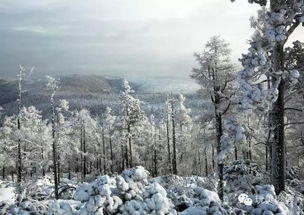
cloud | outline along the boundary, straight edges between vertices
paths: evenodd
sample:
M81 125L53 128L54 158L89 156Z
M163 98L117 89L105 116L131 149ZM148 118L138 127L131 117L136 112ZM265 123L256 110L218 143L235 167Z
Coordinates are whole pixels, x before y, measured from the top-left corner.
M249 17L255 14L258 7L243 1L232 3L228 0L101 0L29 0L22 2L15 0L2 0L0 4L0 32L1 36L0 45L0 76L14 76L19 63L36 66L36 73L41 75L50 74L54 75L65 73L91 73L107 75L173 76L188 77L192 67L196 64L192 55L194 51L200 51L207 40L214 35L220 35L231 43L233 59L236 63L238 57L247 49L246 40L250 38L252 31L249 27Z

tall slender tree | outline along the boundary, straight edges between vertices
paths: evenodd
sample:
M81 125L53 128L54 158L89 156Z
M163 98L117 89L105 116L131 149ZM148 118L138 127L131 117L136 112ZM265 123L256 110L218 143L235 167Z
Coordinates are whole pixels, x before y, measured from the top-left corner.
M51 106L52 112L51 110L52 116L51 114L52 133L52 137L53 141L52 146L53 162L53 166L54 182L55 189L54 194L55 192L55 198L58 199L59 197L58 186L58 164L57 147L55 129L55 120L56 116L55 107L55 100L54 98L57 91L59 87L59 80L56 80L55 78L48 76L48 82L47 87L51 90L51 94L50 99Z
M225 151L223 149L222 141L221 141L223 133L223 115L225 115L229 108L231 104L230 98L231 94L230 90L231 84L234 79L234 67L229 58L230 54L229 44L218 36L214 36L206 43L204 51L201 53L194 53L196 59L200 65L200 68L193 68L191 77L196 80L209 94L214 108L214 114L216 134L217 150L218 159L217 160L217 165L219 181L218 192L221 199L223 199L224 193L223 187L224 183L223 179L224 163L223 155Z
M127 147L129 154L127 152L126 158L128 167L132 167L133 165L133 144L132 139L135 134L138 130L137 130L141 125L141 124L146 118L144 113L141 109L140 104L141 103L139 99L138 99L133 96L134 92L134 91L129 84L128 80L124 80L123 87L124 87L124 91L120 93L120 99L123 106L125 128L127 140Z

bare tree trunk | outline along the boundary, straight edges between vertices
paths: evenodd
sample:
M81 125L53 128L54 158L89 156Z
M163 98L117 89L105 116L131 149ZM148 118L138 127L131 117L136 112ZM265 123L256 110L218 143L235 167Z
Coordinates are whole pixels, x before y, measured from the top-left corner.
M125 167L125 158L124 147L122 143L121 148L121 162L122 160L121 165L121 172Z
M110 133L109 135L109 140L110 148L110 152L111 166L111 173L115 172L114 171L113 164L114 166L114 158L113 153L112 138Z
M284 103L285 83L284 79L279 80L279 78L273 77L273 84L279 81L278 90L278 97L276 101L273 105L272 114L272 125L274 128L273 133L274 131L274 138L272 144L272 182L276 190L277 195L278 194L285 190L285 176L286 164L285 151L286 151L284 139ZM277 42L273 49L273 54L272 52L273 60L273 72L284 71L284 44ZM271 11L276 12L280 9L282 2L278 0L271 0Z
M157 166L157 156L156 141L156 132L154 135L154 145L153 150L154 154L153 158L154 170L154 176L156 177L158 175Z
M58 169L57 167L58 176L57 177L58 185L60 185L61 173L61 168L60 155L57 149L57 154L58 154L57 158L58 156L57 161Z
M133 163L132 152L132 142L131 131L131 127L129 123L128 125L128 129L127 127L128 133L128 138L129 152L130 156L129 163L128 167L133 167Z
M87 172L86 162L87 158L86 153L86 132L85 125L83 125L83 154L84 152L83 159L83 180L85 180Z
M17 156L17 189L18 193L21 193L21 185L20 187L22 180L22 157L21 140L22 139L18 138ZM19 93L18 106L18 110L17 127L18 131L22 130L21 129L21 125L20 118L22 102L22 90L23 70L24 69L20 68L19 77Z
M53 100L52 102L52 134L53 142L52 146L53 154L53 165L54 181L55 189L54 194L55 192L55 198L57 199L59 198L58 187L58 182L57 175L58 177L57 170L57 146L55 136L55 108Z
M71 162L69 158L68 163L68 179L71 180Z
M249 134L248 139L248 149L249 147L248 152L248 158L250 161L251 163L252 159L252 149L251 138ZM250 127L250 117L247 118L248 123L248 127Z
M101 150L100 152L101 148L101 144L99 140L98 142L98 147L97 154L96 169L98 173L102 173L101 166Z
M205 176L207 177L209 173L208 172L208 162L207 151L205 148L205 154L204 152L205 156Z
M155 147L154 150L154 176L156 177L158 175L157 162L157 152Z
M286 150L284 140L284 83L285 85L284 80L281 80L281 81L278 88L279 92L278 98L274 105L273 112L274 134L274 139L272 147L272 181L276 189L276 193L278 194L283 191L285 190L285 179L286 161L285 156L286 156L285 152Z
M2 169L2 177L4 181L5 179L5 172L6 174L5 166L3 166Z
M173 167L173 174L176 175L177 175L178 171L177 173L177 160L176 153L177 155L176 142L176 134L175 129L176 131L175 124L174 107L173 101L171 101L171 109L172 113L171 111L172 116L171 114L172 126L172 135L173 151L173 159L172 163Z
M235 161L239 160L238 159L238 150L236 144L235 146L235 150L234 151L235 157Z
M212 170L215 171L215 152L214 145L212 145Z
M42 146L42 142L41 145L41 158L43 162L44 160L44 151ZM42 174L44 178L45 175L45 169L43 164L42 169Z
M104 128L102 128L102 140L103 154L103 172L105 175L107 171L106 168L106 152L105 139Z
M17 168L17 180L18 188L18 192L21 192L20 187L20 186L22 179L22 157L21 152L22 154L21 149L21 140L19 137L18 142L18 151ZM18 130L22 129L21 128L20 118L18 115L17 125L18 123Z
M222 126L222 122L221 113L218 113L216 116L216 121L217 139L217 154L220 154L221 150L221 137L223 133ZM218 193L221 200L223 200L224 195L224 191L223 186L224 188L223 175L224 166L223 162L219 162L219 161L217 162L219 178Z
M265 169L267 172L269 168L268 165L268 159L269 161L268 156L269 151L268 153L268 147L269 147L266 143L265 148Z
M251 163L252 159L252 153L251 146L252 148L251 144L251 140L249 140L249 159Z
M129 166L129 162L128 149L128 145L126 145L125 148L125 160L126 164L125 167L128 168Z
M167 114L166 126L167 140L167 145L168 161L168 167L169 173L172 173L172 168L171 153L170 140L169 121L169 114Z

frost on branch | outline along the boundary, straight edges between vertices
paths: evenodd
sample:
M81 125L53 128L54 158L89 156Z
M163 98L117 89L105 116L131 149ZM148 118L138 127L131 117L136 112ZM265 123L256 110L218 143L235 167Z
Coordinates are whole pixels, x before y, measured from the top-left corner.
M272 12L265 8L259 9L257 18L250 18L252 28L254 28L255 32L250 42L250 47L246 55L245 53L240 60L244 69L239 74L239 83L243 93L243 97L240 103L240 110L245 111L252 111L263 112L269 110L274 102L277 100L278 93L277 88L281 79L287 80L292 83L296 83L296 80L300 77L298 71L293 68L286 67L284 71L275 71L271 59L275 57L272 54L272 50L275 45L279 44L284 45L292 30L301 19L298 18L299 14L303 14L304 6L303 8L303 2L297 4L291 5L287 8ZM277 81L270 84L266 82L272 79Z
M246 136L244 127L236 120L228 119L224 121L224 131L222 136L221 137L221 150L219 154L218 153L217 158L219 162L223 162L227 154L231 153L234 148L235 145L240 144L245 144L246 142Z

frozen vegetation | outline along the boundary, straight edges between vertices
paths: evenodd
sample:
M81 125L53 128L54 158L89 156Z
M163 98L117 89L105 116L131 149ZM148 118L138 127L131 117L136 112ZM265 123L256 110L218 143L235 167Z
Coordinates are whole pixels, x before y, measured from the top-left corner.
M241 69L230 60L230 44L219 36L213 36L206 42L203 51L193 53L197 64L192 70L190 76L198 84L191 86L179 78L174 85L191 93L183 95L166 78L160 83L140 81L145 85L140 87L121 79L121 87L116 88L117 83L97 76L86 77L77 76L61 81L57 78L49 77L43 91L36 93L44 98L41 109L30 102L26 87L35 85L26 85L26 80L33 69L20 65L15 85L13 109L9 106L1 107L0 146L0 166L1 170L0 193L0 214L9 215L187 215L304 215L304 108L304 43L300 41L289 41L296 29L304 24L304 0L248 0L260 6L257 16L249 19L254 32L247 51L240 59ZM72 93L79 95L78 106L68 101ZM102 97L93 97L100 93Z
M27 186L22 194L17 195L14 190L14 185L12 184L1 182L1 214L28 215L32 214L65 215L123 214L138 215L153 214L158 215L172 215L176 214L187 215L200 215L249 214L259 215L272 214L299 215L304 213L303 209L304 205L304 197L303 193L298 192L296 186L303 186L303 181L299 181L294 178L288 186L286 191L276 196L273 185L267 185L267 176L262 174L254 167L243 161L237 161L232 165L225 169L225 177L227 181L225 188L225 200L221 201L216 191L217 185L213 177L203 177L195 176L183 177L170 175L151 178L149 172L141 166L123 171L120 175L109 175L99 176L91 182L87 183L76 183L72 180L64 180L60 199L56 200L53 199L53 184L51 179L47 176L41 179L37 179L34 184ZM241 200L244 194L251 200L245 199ZM246 206L246 201L252 202L252 204Z

